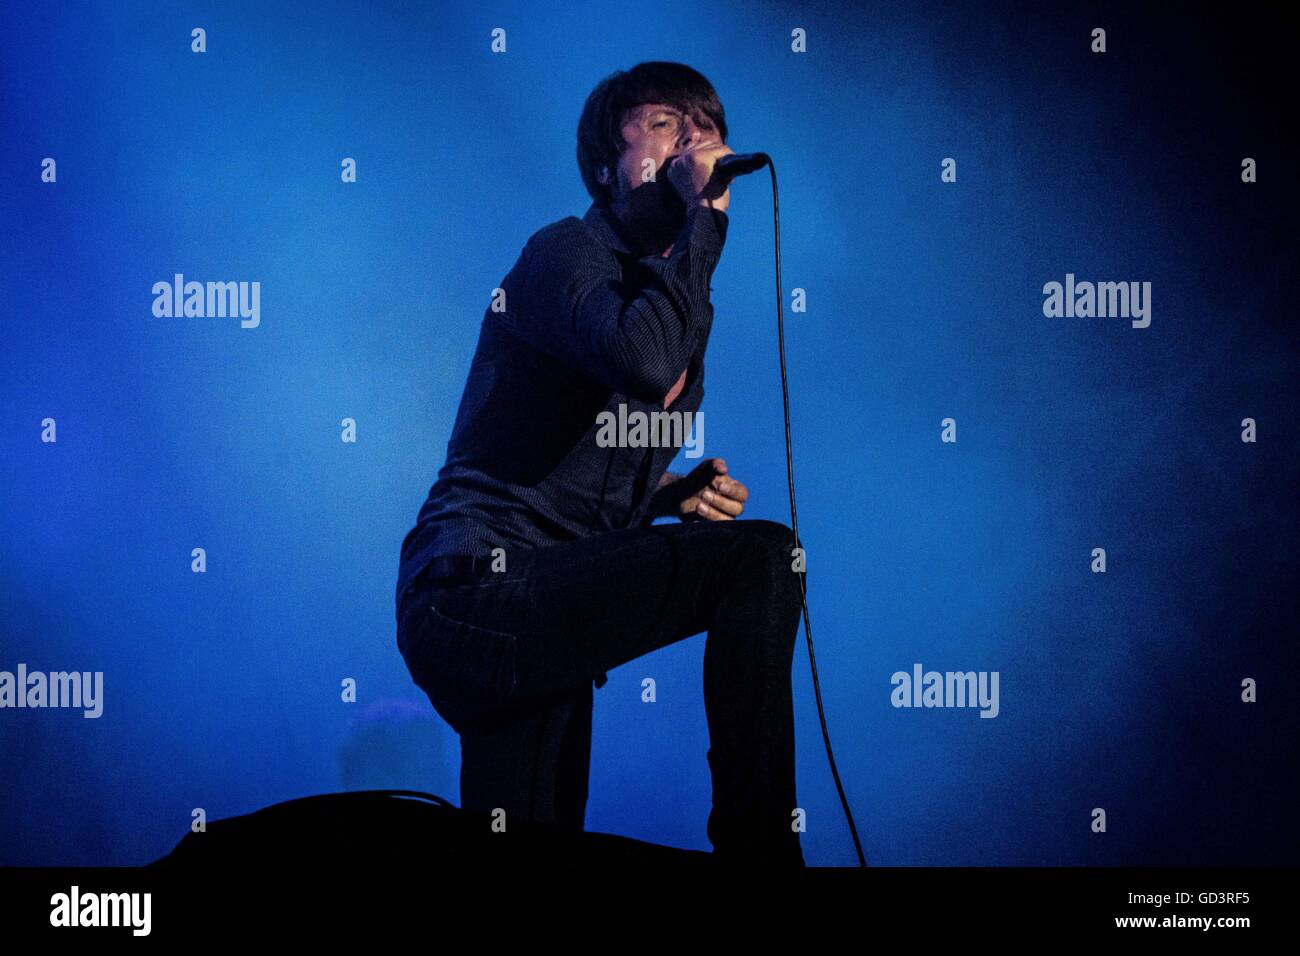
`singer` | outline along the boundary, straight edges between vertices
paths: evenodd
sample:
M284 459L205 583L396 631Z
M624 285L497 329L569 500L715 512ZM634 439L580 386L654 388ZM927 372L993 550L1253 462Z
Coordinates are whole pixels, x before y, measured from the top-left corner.
M714 164L730 150L723 107L711 83L693 68L672 62L646 62L603 79L587 99L577 128L577 160L591 203L585 214L547 224L530 237L485 314L442 468L402 545L396 594L398 647L414 680L462 740L461 805L468 810L506 810L506 820L542 820L581 831L588 792L592 688L604 685L606 671L674 642L705 632L703 687L713 799L706 832L718 861L804 867L797 831L791 666L801 607L792 531L782 522L739 518L750 493L722 458L707 458L685 476L666 471L678 448L598 444L598 416L618 410L698 412L704 395L704 357L713 322L710 284L728 230L730 190Z

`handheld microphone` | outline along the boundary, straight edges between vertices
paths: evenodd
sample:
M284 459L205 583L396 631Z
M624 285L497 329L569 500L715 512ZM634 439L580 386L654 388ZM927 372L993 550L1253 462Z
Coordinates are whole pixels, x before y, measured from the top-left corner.
M755 153L733 154L724 155L715 162L714 171L721 181L725 182L737 176L749 174L770 163L770 158L767 154L760 152Z

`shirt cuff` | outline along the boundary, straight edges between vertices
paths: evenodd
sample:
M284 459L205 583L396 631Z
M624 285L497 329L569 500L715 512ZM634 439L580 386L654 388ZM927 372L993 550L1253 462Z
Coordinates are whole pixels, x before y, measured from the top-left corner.
M726 212L712 207L696 205L689 210L684 231L688 236L689 243L693 248L719 257L723 247L729 225L729 218Z

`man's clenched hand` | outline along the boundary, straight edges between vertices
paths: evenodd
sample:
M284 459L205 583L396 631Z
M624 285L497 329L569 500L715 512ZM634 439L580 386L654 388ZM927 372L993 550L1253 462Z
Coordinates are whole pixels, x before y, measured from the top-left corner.
M742 513L749 494L747 487L739 481L729 476L727 463L721 458L711 458L702 462L685 477L666 472L661 479L652 510L656 515L676 515L684 521L709 520L733 520Z

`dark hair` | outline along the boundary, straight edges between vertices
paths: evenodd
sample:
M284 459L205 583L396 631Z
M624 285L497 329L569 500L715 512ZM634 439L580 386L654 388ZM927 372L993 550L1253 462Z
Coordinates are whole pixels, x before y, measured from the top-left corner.
M626 144L621 130L627 111L646 103L666 103L694 118L705 117L716 127L724 143L728 137L723 107L715 90L707 78L689 66L674 62L650 61L638 64L628 71L618 71L604 78L589 95L582 111L577 132L577 160L585 188L596 202L608 205L612 196L611 186L602 185L597 180L598 169L604 164L613 173Z

